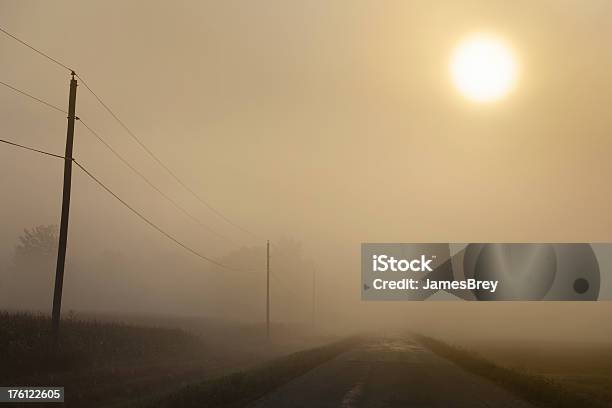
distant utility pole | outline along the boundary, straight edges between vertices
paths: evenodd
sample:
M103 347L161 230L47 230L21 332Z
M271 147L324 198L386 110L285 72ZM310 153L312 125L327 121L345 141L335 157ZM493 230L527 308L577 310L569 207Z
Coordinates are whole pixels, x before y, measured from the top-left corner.
M312 327L314 330L315 324L316 302L316 268L313 268L312 273L312 310L311 321Z
M68 229L69 213L71 193L71 184L73 144L74 134L77 82L74 71L71 72L72 78L70 82L69 99L67 134L64 167L63 192L61 217L59 241L54 291L52 315L52 330L57 340L59 332L64 271L66 254Z
M266 334L269 341L270 336L270 244L268 239L266 249L266 269L267 273L266 278Z

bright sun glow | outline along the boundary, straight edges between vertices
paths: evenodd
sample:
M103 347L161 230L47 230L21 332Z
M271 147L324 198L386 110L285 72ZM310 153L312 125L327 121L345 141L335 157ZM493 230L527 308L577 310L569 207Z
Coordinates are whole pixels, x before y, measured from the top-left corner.
M487 35L475 35L469 37L459 44L453 53L450 66L453 82L463 96L475 102L488 102L497 100L503 97L512 89L517 77L517 63L509 48L500 39Z

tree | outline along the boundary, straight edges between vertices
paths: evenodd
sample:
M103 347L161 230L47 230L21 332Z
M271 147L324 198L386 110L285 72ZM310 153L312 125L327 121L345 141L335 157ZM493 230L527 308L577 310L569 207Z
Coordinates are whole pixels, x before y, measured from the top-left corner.
M39 225L29 230L24 228L24 235L18 238L20 242L15 249L15 266L19 269L22 267L30 267L34 264L46 264L50 261L56 258L58 246L58 229L57 225L46 225L48 226Z
M19 237L19 242L15 248L12 271L7 274L6 279L3 285L10 293L9 300L12 308L35 310L48 310L52 300L55 265L58 245L58 227L54 225L41 225L25 230L23 235Z

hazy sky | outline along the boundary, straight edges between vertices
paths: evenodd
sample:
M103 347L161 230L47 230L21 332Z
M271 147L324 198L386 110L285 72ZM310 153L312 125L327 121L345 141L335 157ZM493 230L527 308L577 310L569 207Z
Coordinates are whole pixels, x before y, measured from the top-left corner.
M608 111L612 103L612 3L608 1L271 1L173 2L151 1L0 1L0 25L77 70L139 137L204 198L238 223L257 233L260 239L244 234L201 207L152 162L81 86L78 92L77 113L152 179L212 227L238 242L251 244L286 236L298 239L321 267L358 278L359 242L612 241L611 185L612 117ZM23 227L59 222L62 162L6 147L0 147L2 206L1 246L7 255ZM98 252L125 242L142 257L154 250L189 259L190 255L169 244L75 169L70 243L94 242ZM447 66L454 46L467 34L484 31L494 33L510 43L520 61L521 75L513 93L499 103L480 105L466 101L452 86ZM93 137L77 125L74 155L119 193L173 233L204 252L217 257L231 246L200 230L129 171ZM16 43L0 35L0 79L60 106L67 106L68 73ZM2 137L62 153L65 139L65 117L0 87Z

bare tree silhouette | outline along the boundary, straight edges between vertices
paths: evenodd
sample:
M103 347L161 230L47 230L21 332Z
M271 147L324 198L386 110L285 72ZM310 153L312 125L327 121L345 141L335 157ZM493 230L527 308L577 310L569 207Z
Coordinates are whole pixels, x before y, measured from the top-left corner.
M12 303L26 309L46 311L51 303L54 269L57 254L58 240L58 225L40 225L24 230L23 235L19 237L19 242L15 247L13 259L13 266L7 275L3 286L10 292L8 297L12 299Z
M27 264L33 260L42 260L46 261L50 258L54 258L57 254L58 240L58 229L57 225L41 225L28 229L24 229L24 234L19 238L20 244L16 245L14 261L17 267Z

